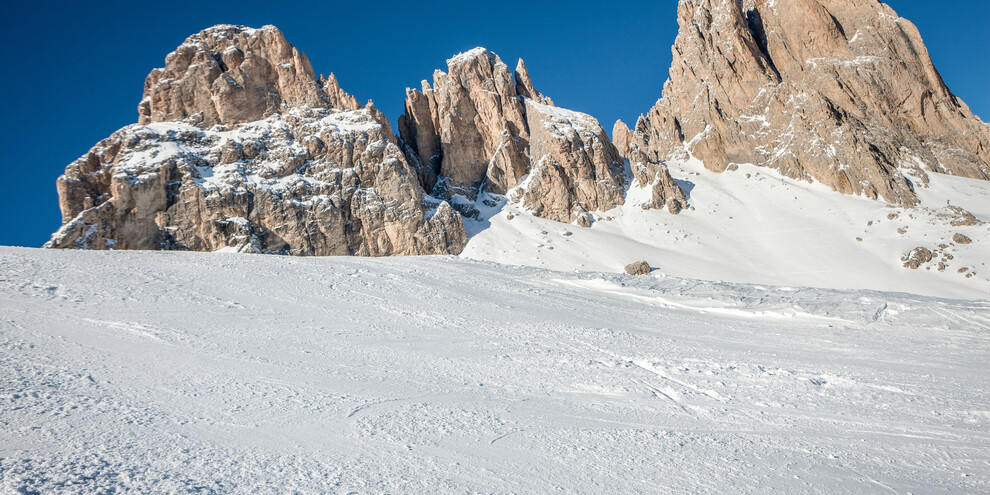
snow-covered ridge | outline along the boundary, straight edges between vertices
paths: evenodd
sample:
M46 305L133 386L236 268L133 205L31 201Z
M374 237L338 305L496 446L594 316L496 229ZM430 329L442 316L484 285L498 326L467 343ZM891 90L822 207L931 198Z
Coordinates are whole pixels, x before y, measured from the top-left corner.
M494 59L495 55L491 53L484 47L475 47L474 49L459 53L446 60L447 65L450 66L461 64L472 60L484 54L488 53L490 59Z
M545 117L542 124L552 133L565 134L569 134L577 131L584 134L595 135L602 132L602 128L598 120L590 115L576 111L540 103L535 100L529 100L527 107L527 111L535 110Z

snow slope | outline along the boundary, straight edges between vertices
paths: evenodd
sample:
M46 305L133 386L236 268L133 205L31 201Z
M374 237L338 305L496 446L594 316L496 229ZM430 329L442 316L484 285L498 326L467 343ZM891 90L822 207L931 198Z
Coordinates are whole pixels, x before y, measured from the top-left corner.
M488 493L730 493L807 492L988 493L990 485L990 303L871 291L770 287L669 277L631 277L610 273L566 273L447 257L374 259L261 256L213 253L53 251L0 247L0 492L13 493L171 492ZM660 217L679 238L670 245L702 252L660 260L666 272L693 269L717 248L700 243L718 227L682 238L679 229L689 217ZM767 234L724 254L757 261L729 275L760 274ZM583 245L631 227L617 219L571 236ZM834 212L835 222L858 222L877 213L865 204L862 211ZM767 278L788 279L789 261ZM647 252L673 254L672 246L642 248ZM562 240L553 238L554 253L568 253ZM620 259L594 259L611 271ZM493 230L535 221L520 217ZM863 245L888 243L877 233ZM712 206L696 197L698 211ZM696 196L708 185L697 179ZM537 250L547 265L556 260Z
M923 204L909 209L891 207L883 202L839 194L822 185L785 178L768 168L740 164L738 170L717 174L705 169L698 160L669 163L671 174L682 185L693 208L675 216L663 211L641 209L642 204L650 201L650 190L634 186L628 190L626 204L607 212L595 212L597 220L590 229L557 223L530 215L518 204L501 202L499 206L483 210L482 222L466 222L472 237L462 257L561 270L621 272L625 265L643 259L659 269L655 274L750 283L905 291L919 294L977 299L990 299L990 225L951 226L957 213L948 206L964 208L983 222L990 221L990 182L929 173L931 184L914 183ZM918 246L937 251L942 255L916 271L904 268L900 257ZM956 232L968 236L973 242L965 246L951 241ZM944 271L939 271L938 262L944 262Z

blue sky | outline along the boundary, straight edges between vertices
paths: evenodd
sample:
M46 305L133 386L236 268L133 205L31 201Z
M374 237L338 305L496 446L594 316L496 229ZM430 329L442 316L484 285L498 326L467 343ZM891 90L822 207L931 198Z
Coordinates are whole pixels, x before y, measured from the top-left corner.
M525 58L537 88L554 99L558 105L595 115L608 130L617 117L631 123L658 99L670 61L670 47L677 32L675 0L646 1L492 2L279 2L247 0L229 4L178 0L166 2L17 2L5 8L6 39L1 48L7 69L0 85L7 98L1 132L5 191L0 197L0 245L40 246L60 224L55 181L66 165L117 129L135 121L145 75L187 36L216 23L279 26L290 42L307 53L317 73L336 73L343 88L364 101L371 98L393 121L402 110L405 86L417 87L453 54L484 45L512 66L517 58ZM949 5L920 0L891 0L886 3L918 25L935 62L950 88L985 120L990 118L990 5L986 0L956 0Z

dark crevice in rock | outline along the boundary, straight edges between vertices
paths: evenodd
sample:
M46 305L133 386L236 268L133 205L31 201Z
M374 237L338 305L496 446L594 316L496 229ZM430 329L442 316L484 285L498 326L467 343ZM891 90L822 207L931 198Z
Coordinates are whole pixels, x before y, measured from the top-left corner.
M769 52L765 29L760 12L756 9L750 9L746 14L746 20L751 36L756 43L768 66L772 70L776 76L778 81L781 80L781 75L774 63L772 58Z

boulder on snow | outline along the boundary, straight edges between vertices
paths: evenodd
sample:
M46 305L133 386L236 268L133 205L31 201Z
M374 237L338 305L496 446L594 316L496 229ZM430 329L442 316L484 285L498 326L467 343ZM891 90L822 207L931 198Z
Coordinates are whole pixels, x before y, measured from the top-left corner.
M645 261L638 261L625 266L625 272L630 275L647 275L651 273L652 269L650 265Z
M918 269L923 264L930 262L933 257L932 252L926 248L922 247L917 247L912 250L901 257L901 259L904 263L904 267L912 269Z
M590 228L594 221L593 217L590 213L584 212L583 213L577 214L575 222L578 226L586 228Z
M953 234L953 241L958 244L962 244L964 245L969 244L973 241L969 237L965 235L960 233Z

